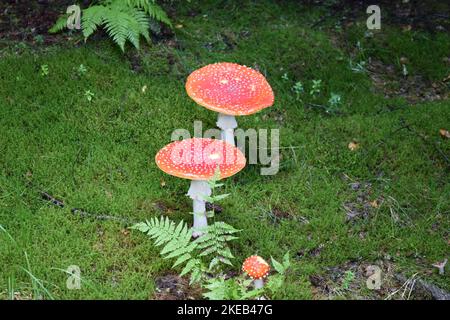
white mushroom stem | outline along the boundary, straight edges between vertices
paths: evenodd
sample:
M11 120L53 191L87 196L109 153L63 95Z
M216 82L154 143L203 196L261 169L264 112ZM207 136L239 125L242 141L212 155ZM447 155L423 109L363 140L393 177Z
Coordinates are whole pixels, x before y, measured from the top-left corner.
M226 115L221 113L219 113L217 123L216 121L217 126L221 129L221 140L223 140L229 143L234 146L235 146L234 135L234 130L238 125L236 120L234 116L230 115Z
M207 226L206 205L205 196L211 196L211 189L207 181L197 180L191 180L190 187L187 194L193 201L193 213L194 217L193 228L194 228L193 237L198 237L204 234L203 232L195 230L203 228Z
M254 284L254 288L256 289L260 289L263 288L264 283L263 279L255 279L253 283Z

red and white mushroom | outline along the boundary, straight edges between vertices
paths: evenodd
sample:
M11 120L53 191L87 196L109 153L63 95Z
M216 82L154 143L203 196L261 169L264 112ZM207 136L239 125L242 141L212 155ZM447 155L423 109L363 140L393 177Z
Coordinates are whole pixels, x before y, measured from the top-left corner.
M235 116L249 115L257 112L272 105L274 101L274 95L271 86L260 72L248 67L233 63L224 62L207 65L191 73L188 78L186 84L186 90L188 95L198 104L208 109L215 111L219 113L217 125L221 130L222 139L235 146L234 139L234 129L238 127Z
M217 167L219 170L221 179L232 176L244 168L246 163L245 157L239 149L221 140L201 138L192 138L173 142L167 145L159 151L155 157L156 163L161 170L171 175L182 178L191 180L191 184L187 194L193 201L194 225L193 237L197 237L202 235L201 229L207 226L206 208L205 196L211 196L211 189L207 180L211 179L215 174Z
M263 279L266 278L270 270L270 266L264 259L256 255L254 255L247 258L243 263L242 270L250 276L254 281L254 285L255 289L259 289L263 287L264 282Z

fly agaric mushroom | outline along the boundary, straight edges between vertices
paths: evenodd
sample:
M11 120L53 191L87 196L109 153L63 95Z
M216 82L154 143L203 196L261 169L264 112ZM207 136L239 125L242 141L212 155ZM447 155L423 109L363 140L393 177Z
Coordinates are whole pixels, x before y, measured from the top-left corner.
M232 176L245 167L246 160L245 157L239 149L221 140L200 138L192 138L173 142L167 145L156 154L155 161L159 168L166 173L178 177L192 180L187 194L193 201L193 205L194 221L193 225L194 229L193 236L197 237L204 234L198 230L207 226L206 205L205 197L211 196L211 189L207 180L211 179L215 175L217 167L220 173L220 179Z
M191 73L188 78L186 84L186 89L187 93L195 102L204 107L219 113L218 118L217 125L221 130L221 139L226 141L234 146L234 129L238 127L235 116L248 115L252 114L272 105L274 101L274 95L271 87L262 74L254 69L234 63L223 62L207 65Z
M264 283L263 280L268 275L270 270L270 266L264 259L259 256L253 255L246 259L243 264L242 270L250 276L254 281L254 286L256 290L262 288Z

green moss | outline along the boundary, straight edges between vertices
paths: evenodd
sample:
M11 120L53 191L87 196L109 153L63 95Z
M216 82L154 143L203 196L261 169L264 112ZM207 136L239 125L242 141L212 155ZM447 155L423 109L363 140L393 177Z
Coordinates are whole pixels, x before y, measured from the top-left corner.
M5 297L8 279L15 278L16 290L25 294L31 291L29 276L20 269L26 265L23 249L28 253L33 274L44 281L57 298L150 298L155 290L154 277L169 272L171 262L162 260L150 241L143 235L124 232L121 223L78 218L70 213L68 206L138 220L162 213L151 204L168 198L176 209L170 213L174 219L189 219L188 182L163 174L153 162L154 154L168 142L173 129L185 128L193 132L193 120L202 120L205 126L214 127L216 114L195 105L184 92L184 81L189 72L207 63L225 60L259 67L274 88L277 101L272 109L239 119L241 128L279 128L283 156L280 173L269 177L259 176L259 166L250 165L241 173L225 182L225 191L233 194L222 203L224 212L217 217L244 231L232 248L237 255L235 270L246 256L257 253L265 257L280 257L288 250L294 258L298 252L312 250L324 243L320 254L293 259L293 270L281 298L313 298L308 276L356 258L371 262L389 253L405 272L432 270L430 264L443 259L448 251L449 203L448 165L442 155L450 153L450 142L440 138L438 130L449 125L449 101L423 103L411 106L398 99L386 99L373 91L369 75L352 72L348 66L348 53L332 44L329 33L309 27L312 17L317 17L317 11L305 11L292 4L225 2L225 10L216 10L212 2L205 2L196 18L188 16L190 3L179 9L178 19L183 28L175 30L181 49L160 44L144 50L140 74L131 70L129 62L109 43L90 41L82 47L53 47L46 50L26 49L19 55L3 52L0 67L0 221L18 244L13 244L4 234L0 234L0 295ZM370 55L392 63L405 54L410 60L413 71L439 80L449 72L439 59L449 51L449 35L408 34L390 28L380 39L364 40ZM347 185L352 181L372 182L370 201L382 196L386 201L367 218L346 224L343 203L354 198L356 193ZM79 265L86 284L79 290L66 290L66 274L53 268L66 269L69 265ZM308 87L313 79L322 79L323 88L317 99L310 98L307 91L299 101L291 89L296 80ZM343 99L342 114L330 115L319 109L305 107L305 103L326 104L332 91ZM40 189L66 201L67 208L60 209L41 201ZM292 218L273 223L268 213L275 207L289 211ZM430 280L449 290L448 278L433 275ZM352 152L346 147L352 139L358 142L360 148ZM41 76L39 72L41 64L49 65L49 75ZM278 123L271 114L271 110L283 113L283 119ZM88 90L95 94L90 103L83 94ZM399 214L401 222L393 221L391 209ZM81 75L76 72L81 63L88 71ZM354 32L355 41L365 31L361 28ZM406 121L415 131L400 129ZM359 231L367 233L364 239L359 238ZM424 262L417 265L417 256ZM281 79L286 72L289 80Z

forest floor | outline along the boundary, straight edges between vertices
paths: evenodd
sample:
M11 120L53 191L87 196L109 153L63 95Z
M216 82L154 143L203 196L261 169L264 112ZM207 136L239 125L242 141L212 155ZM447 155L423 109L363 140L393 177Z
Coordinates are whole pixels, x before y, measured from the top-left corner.
M187 181L161 173L153 159L158 150L171 141L171 133L180 127L193 132L194 120L201 120L204 130L215 127L216 114L196 105L187 95L184 88L186 77L194 70L209 63L228 60L261 70L275 91L275 105L255 115L238 118L240 128L279 129L281 151L279 172L272 176L260 175L261 165L248 165L241 173L224 181L223 192L232 194L222 202L218 218L243 231L233 244L234 266L230 271L239 272L242 260L252 254L279 259L289 251L293 264L285 287L276 299L431 299L430 284L448 292L450 288L449 270L442 274L432 265L449 259L450 233L450 133L450 36L448 32L448 5L443 1L418 9L413 1L384 9L381 30L367 30L364 0L349 6L333 4L300 5L295 1L218 1L186 2L167 9L175 28L158 30L151 45L144 45L139 54L130 47L125 55L101 33L84 43L79 32L50 35L45 32L65 6L51 7L44 1L30 9L15 7L12 1L0 4L0 298L113 299L197 298L201 295L170 269L172 262L163 259L148 237L127 228L129 222L164 215L176 220L191 220ZM79 265L83 282L80 290L67 290L65 270L72 265ZM380 290L367 289L366 280L374 266L381 268L382 282ZM123 219L97 219L84 216L81 212ZM311 95L313 80L322 82Z

